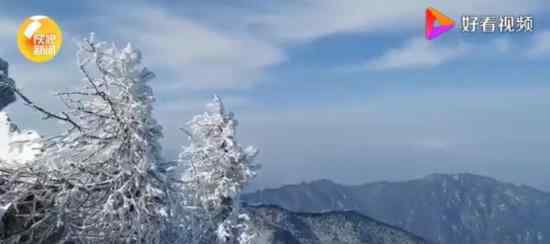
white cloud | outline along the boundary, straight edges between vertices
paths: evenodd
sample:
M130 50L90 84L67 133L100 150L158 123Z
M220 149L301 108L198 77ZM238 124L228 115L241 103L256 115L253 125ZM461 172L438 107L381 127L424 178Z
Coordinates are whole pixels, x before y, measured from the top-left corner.
M116 35L136 43L143 51L148 62L154 68L165 69L175 80L170 84L163 84L166 89L183 88L201 89L208 88L239 88L251 86L262 76L266 68L280 63L285 60L285 54L281 49L269 43L245 34L223 32L201 24L183 16L175 16L162 9L137 7L125 15L118 14L112 21L115 25Z
M459 44L456 46L439 46L433 42L428 41L422 38L413 38L406 43L403 47L389 50L381 56L368 61L366 65L368 69L377 70L400 69L425 68L433 67L444 63L450 61L467 53L468 47L464 44Z
M540 57L545 56L550 54L550 31L542 31L537 33L536 34L532 41L531 47L527 53L528 56L533 57Z

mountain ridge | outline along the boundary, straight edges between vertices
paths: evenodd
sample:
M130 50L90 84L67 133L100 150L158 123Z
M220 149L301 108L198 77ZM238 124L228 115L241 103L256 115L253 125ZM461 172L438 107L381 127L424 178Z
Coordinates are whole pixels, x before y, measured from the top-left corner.
M550 193L550 191L544 190L537 187L526 184L518 184L496 179L489 176L478 174L464 172L462 173L447 174L445 173L432 173L422 177L418 178L409 179L403 180L387 180L367 181L362 183L352 184L338 182L338 181L326 178L322 178L309 181L305 181L298 183L287 184L279 186L269 187L259 189L252 191L246 193L250 194L266 190L279 190L283 188L290 187L294 187L302 185L307 185L321 183L337 185L347 187L355 187L368 185L375 184L385 184L409 182L427 178L435 178L443 176L454 176L461 175L468 176L468 175L480 178L485 178L502 183L506 184L510 184L519 187L528 187L539 191L545 193Z
M550 232L546 226L550 225L550 194L532 187L502 182L489 177L466 173L460 174L432 174L422 178L399 182L372 182L359 185L346 186L325 180L282 187L278 189L268 189L249 194L243 196L243 200L251 204L275 204L294 211L303 212L316 212L330 210L356 210L362 214L406 230L434 241L449 244L542 244L547 243L546 238L550 238Z

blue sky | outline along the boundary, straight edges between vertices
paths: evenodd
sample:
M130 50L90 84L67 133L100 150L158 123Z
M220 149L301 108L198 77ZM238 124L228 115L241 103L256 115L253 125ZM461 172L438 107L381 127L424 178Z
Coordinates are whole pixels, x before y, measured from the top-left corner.
M550 5L543 0L517 1L510 0L418 1L303 0L299 1L263 1L252 4L248 1L195 1L117 2L107 1L56 3L32 1L23 4L8 0L0 10L0 55L11 63L13 77L27 94L56 111L61 111L63 105L51 94L55 91L78 86L80 78L75 62L75 41L94 31L99 38L122 45L129 41L143 51L145 62L158 76L152 84L158 98L156 113L165 129L164 147L167 157L173 157L186 138L177 131L194 114L201 113L211 94L219 94L240 119L241 143L258 145L262 152L259 160L264 167L254 187L271 186L323 178L351 184L377 180L398 180L419 177L432 173L472 172L492 176L503 180L550 189L550 156L547 152L550 147L550 90L548 62L550 58ZM461 14L485 15L534 15L535 33L494 34L464 34L456 29L431 42L423 39L424 11L427 6L434 6L458 21ZM24 17L38 14L52 16L64 30L65 43L58 57L48 64L31 64L18 54L15 39L17 27ZM44 135L55 133L57 126L43 120L19 103L8 109L15 120L24 127L36 128Z

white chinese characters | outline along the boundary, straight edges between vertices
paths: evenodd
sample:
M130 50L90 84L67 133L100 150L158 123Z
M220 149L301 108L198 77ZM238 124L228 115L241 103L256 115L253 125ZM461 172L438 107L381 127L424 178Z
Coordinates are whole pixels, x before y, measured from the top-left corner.
M533 16L526 15L522 16L476 16L464 15L461 19L461 32L473 33L477 32L488 33L500 32L501 33L512 33L523 32L525 33L534 32L535 28L535 25Z

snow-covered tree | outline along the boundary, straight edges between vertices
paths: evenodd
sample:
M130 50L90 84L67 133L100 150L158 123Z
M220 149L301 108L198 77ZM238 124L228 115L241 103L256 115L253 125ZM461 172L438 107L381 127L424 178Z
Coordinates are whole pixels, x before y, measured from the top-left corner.
M217 97L207 106L207 112L194 117L187 125L190 144L184 148L177 163L163 161L159 141L162 136L161 128L152 116L154 97L148 83L155 75L141 65L141 53L129 44L123 48L96 40L93 34L80 42L77 58L84 85L78 90L58 93L66 107L62 113L54 113L36 104L19 90L8 76L7 70L0 75L4 88L17 95L24 104L41 113L45 119L53 119L66 125L66 130L59 135L44 140L32 132L17 133L0 112L0 137L3 132L10 137L0 138L0 144L17 150L0 151L0 243L175 243L210 243L215 235L220 243L250 243L254 236L249 217L239 209L239 194L255 175L258 166L253 162L258 150L252 147L243 148L236 141L237 122L232 114L225 111L222 101Z
M67 108L65 112L58 114L51 113L40 107L16 90L26 104L45 114L47 118L54 118L69 125L63 134L48 141L44 153L31 165L24 170L0 169L8 183L3 185L5 193L0 196L2 202L10 201L17 216L21 216L21 229L14 230L6 241L17 243L51 243L53 238L59 241L72 241L80 243L159 243L163 229L163 217L166 212L165 196L167 189L164 177L157 168L161 160L160 146L161 128L152 117L153 94L148 82L155 76L141 65L141 54L129 44L120 50L113 44L96 41L92 35L79 43L78 64L83 76L84 87L76 91L59 93Z
M189 136L190 144L184 147L179 159L182 169L182 181L186 184L183 190L187 195L188 204L197 208L196 214L207 222L206 226L195 226L200 229L206 228L210 231L215 231L221 243L246 243L250 238L248 225L246 223L248 217L239 211L239 194L255 175L258 166L253 162L258 151L253 147L242 148L237 142L236 135L237 121L232 113L227 113L222 102L219 97L215 96L212 102L207 105L207 112L196 116L187 123L186 131Z

